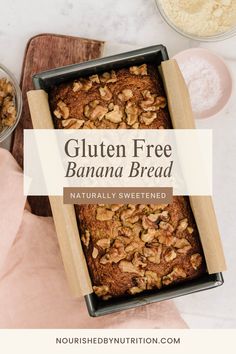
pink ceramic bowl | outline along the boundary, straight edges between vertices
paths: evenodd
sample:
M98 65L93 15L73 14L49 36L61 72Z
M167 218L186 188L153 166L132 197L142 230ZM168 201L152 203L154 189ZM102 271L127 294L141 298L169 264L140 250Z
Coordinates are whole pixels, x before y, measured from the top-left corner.
M220 112L229 100L232 92L232 78L229 70L223 59L209 50L202 48L192 48L176 54L174 57L179 65L189 90L194 114L196 118L208 118ZM199 71L199 82L195 84L194 90L192 87L192 83L190 79L191 75L191 70L193 70L196 78L198 78L197 71L199 66ZM214 84L206 81L210 78L209 74L210 68L214 73L214 79L216 80L217 88L217 92L214 93ZM205 63L206 67L206 75L204 78L203 71L200 72L200 70L202 63ZM201 99L201 105L199 105L200 109L196 109L194 102L196 103L197 99ZM211 99L211 90L213 91L212 95L216 94L215 99ZM213 102L210 105L210 99Z

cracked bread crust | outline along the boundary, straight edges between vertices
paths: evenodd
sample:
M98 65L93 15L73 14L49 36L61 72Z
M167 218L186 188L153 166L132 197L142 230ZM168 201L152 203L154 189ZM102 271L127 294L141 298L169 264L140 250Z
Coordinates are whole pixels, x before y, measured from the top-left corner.
M104 300L114 297L132 295L154 289L158 289L195 278L206 272L206 268L198 232L187 197L174 197L172 203L168 205L75 205L75 209L84 251L95 293ZM51 91L50 98L51 109L54 113L54 123L56 128L95 129L103 128L148 129L160 129L171 128L171 122L168 111L162 83L157 70L153 65L143 65L136 67L126 68L93 76L62 84L56 87Z

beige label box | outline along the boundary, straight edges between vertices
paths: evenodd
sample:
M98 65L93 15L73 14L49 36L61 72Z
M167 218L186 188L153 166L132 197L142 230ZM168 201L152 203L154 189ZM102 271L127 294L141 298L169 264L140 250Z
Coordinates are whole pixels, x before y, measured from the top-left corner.
M172 202L173 189L168 187L156 188L139 188L131 187L127 188L123 187L110 188L96 188L74 187L65 187L63 190L63 202L66 204L98 204L102 203L107 204L168 204Z

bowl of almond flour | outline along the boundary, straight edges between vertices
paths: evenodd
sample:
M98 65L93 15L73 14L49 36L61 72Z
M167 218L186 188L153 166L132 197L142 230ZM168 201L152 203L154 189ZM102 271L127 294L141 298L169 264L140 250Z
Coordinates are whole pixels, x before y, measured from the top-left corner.
M174 30L183 35L192 39L203 41L214 41L226 39L236 34L236 0L156 0L157 6L163 18Z

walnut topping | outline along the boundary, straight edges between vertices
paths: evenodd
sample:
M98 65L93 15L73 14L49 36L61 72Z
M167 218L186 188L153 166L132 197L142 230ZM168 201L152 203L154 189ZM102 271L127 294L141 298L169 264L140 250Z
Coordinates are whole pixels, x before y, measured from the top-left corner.
M137 287L133 287L128 290L128 292L132 295L139 293L143 291L144 290L140 288L136 286Z
M124 249L124 244L119 240L115 240L114 244L112 246L108 251L102 258L101 256L100 263L102 264L113 263L117 263L126 257L126 253Z
M174 267L171 273L168 274L162 278L162 282L164 285L168 285L172 283L175 280L179 278L186 278L187 275L186 274L182 268L178 267Z
M140 106L144 111L157 111L161 108L165 108L166 104L166 100L165 97L159 96L158 96L155 94L150 94L152 93L148 90L144 90L142 93L144 99L145 100L141 101Z
M171 233L174 231L174 227L169 223L165 221L161 221L159 224L159 228L163 230L167 231Z
M177 228L177 232L183 232L185 229L186 231L186 229L188 225L188 220L189 219L186 218L182 219L179 223L179 224Z
M141 240L146 243L149 243L153 241L155 237L156 231L155 229L148 229L148 231L143 233L141 236Z
M152 271L146 271L145 274L145 276L147 280L147 289L152 289L156 287L159 289L162 287L161 278L157 275L158 274Z
M174 245L176 241L176 237L172 235L160 234L159 236L158 234L158 239L159 243L164 244L164 245L169 247L170 246Z
M137 242L133 241L127 245L125 249L125 250L127 253L131 253L135 251L135 250L139 248L139 244Z
M85 246L87 247L89 246L90 238L90 232L87 230L84 231L86 232L82 235L81 239Z
M109 287L106 285L102 285L100 286L93 286L93 289L96 295L100 297L105 296L109 293Z
M82 89L83 86L81 82L79 81L77 81L73 83L73 89L72 87L73 92L76 92Z
M132 263L133 262L125 261L127 260L122 260L121 262L120 260L119 267L122 272L133 273L137 274L141 276L145 275L144 274L144 271L136 268Z
M143 215L142 220L142 225L145 230L152 228L157 228L157 225L149 219L150 218L145 215Z
M179 249L178 250L177 252L182 254L186 254L191 248L191 244L190 243L187 239L183 238L177 238L175 243L174 246L174 247Z
M176 253L173 249L170 248L166 250L165 253L164 258L166 262L169 262L176 258L177 254Z
M94 247L93 250L92 254L92 258L96 259L98 255L99 251L98 253L98 249Z
M126 120L128 125L132 126L133 125L137 122L138 118L138 108L135 103L129 102L126 105L125 110L126 116L127 114L127 118Z
M99 105L97 106L96 107L91 114L90 118L91 120L95 120L98 119L99 121L102 120L108 111L108 109L107 108L100 105Z
M108 238L104 238L99 240L96 242L97 245L103 249L106 249L110 247L110 242L112 241Z
M123 205L124 204L112 204L111 203L110 208L112 211L116 211L120 209Z
M192 234L194 231L195 230L191 227L187 227L187 230L189 234Z
M109 87L105 85L104 87L99 87L99 91L102 99L105 101L107 101L111 100L112 96L112 94L109 88L107 88Z
M80 80L82 84L82 90L87 91L89 91L92 86L92 81L91 81L87 79L82 79Z
M110 71L112 72L107 72L103 73L100 77L100 81L103 83L113 83L117 81L117 79L116 74L114 70Z
M157 114L158 113L154 112L148 111L150 112L145 112L141 113L140 117L141 119L140 118L141 123L143 123L148 126L149 125L157 118Z
M200 267L200 266L202 262L202 256L198 253L196 253L192 255L190 259L191 264L195 271L196 270Z
M88 118L93 121L97 119L100 121L101 120L102 120L105 115L108 111L109 110L101 105L100 105L98 100L93 100L95 101L92 101L87 105L84 107L84 115Z
M148 261L153 262L151 263L159 264L161 260L162 249L162 245L160 245L156 247L145 247L143 250L145 256L147 257Z
M101 207L99 207L97 208L96 219L100 221L112 220L112 218L114 214L114 212L105 208Z
M75 81L73 84L73 89L72 87L73 92L76 92L80 90L88 91L92 86L92 81L89 79L82 79L84 78L80 79L80 81Z
M83 125L85 121L84 120L74 119L76 118L72 118L70 119L62 120L62 124L63 128L70 129L80 129Z
M69 116L69 109L65 103L61 100L57 102L57 108L58 109L54 110L54 114L59 120L60 118L67 119Z
M136 75L147 75L147 65L145 64L143 64L139 66L133 66L129 68L130 73Z
M131 205L133 204L129 205L128 204L128 208L122 211L120 215L121 220L124 221L128 218L132 216L135 210L135 205Z
M147 216L148 220L150 220L152 222L156 222L159 216L159 214L150 214Z
M96 74L89 77L89 78L91 82L100 83L100 80L98 75Z
M132 260L132 264L137 268L142 267L140 268L145 268L147 266L146 259L144 256L137 252L136 251Z
M118 123L122 121L123 113L118 105L114 105L114 106L113 110L105 114L105 119L109 120L109 121L114 123Z
M118 129L126 129L127 127L126 123L123 121L119 124Z
M118 98L122 101L126 102L127 101L134 96L133 95L133 94L131 90L129 89L124 89L118 96Z

